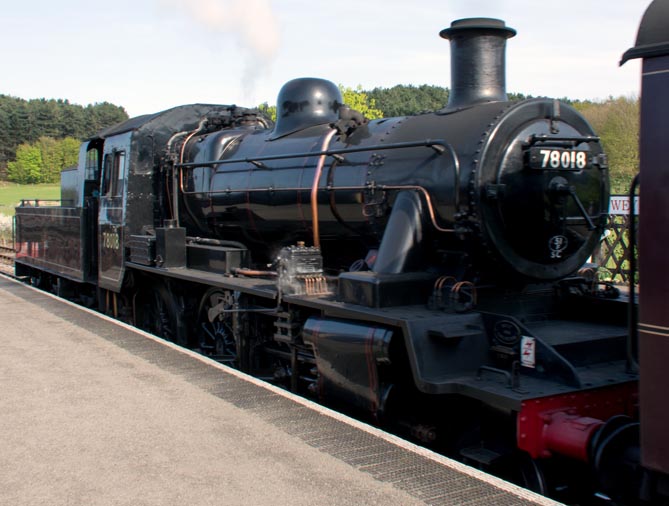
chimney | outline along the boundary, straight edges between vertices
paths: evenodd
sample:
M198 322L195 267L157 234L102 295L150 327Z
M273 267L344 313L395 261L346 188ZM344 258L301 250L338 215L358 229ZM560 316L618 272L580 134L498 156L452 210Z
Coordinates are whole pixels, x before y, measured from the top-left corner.
M451 87L447 109L456 109L486 102L507 100L505 85L505 55L506 39L513 37L517 33L514 29L506 27L503 20L489 18L469 18L453 21L450 27L441 31L440 36L450 40L451 54Z

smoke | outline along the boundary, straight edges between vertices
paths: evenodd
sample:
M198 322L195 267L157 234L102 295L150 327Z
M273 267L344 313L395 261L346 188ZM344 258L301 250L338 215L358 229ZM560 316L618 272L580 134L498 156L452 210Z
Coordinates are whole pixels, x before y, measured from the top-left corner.
M231 37L236 40L245 58L245 67L241 77L243 89L246 95L252 96L257 81L262 75L266 75L277 54L280 43L280 36L278 19L272 8L270 0L163 0L163 3L179 8L204 28L213 33Z

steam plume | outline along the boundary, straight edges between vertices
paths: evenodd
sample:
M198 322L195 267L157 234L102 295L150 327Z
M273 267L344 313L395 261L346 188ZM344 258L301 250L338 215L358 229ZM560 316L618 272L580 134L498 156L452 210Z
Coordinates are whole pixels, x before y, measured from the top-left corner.
M185 12L194 20L210 31L233 36L247 55L244 72L242 78L242 84L247 93L251 92L259 75L265 72L276 56L280 44L279 25L277 18L272 9L270 0L163 0L163 2L179 8Z

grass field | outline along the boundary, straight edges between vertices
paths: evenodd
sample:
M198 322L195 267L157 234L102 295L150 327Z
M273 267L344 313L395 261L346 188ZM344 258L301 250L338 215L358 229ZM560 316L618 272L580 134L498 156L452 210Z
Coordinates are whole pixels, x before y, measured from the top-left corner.
M15 212L14 208L19 204L22 199L60 200L60 184L52 184L20 185L12 183L0 182L0 244L6 244L11 241L13 217Z
M56 200L60 199L60 184L54 184L20 185L12 183L0 182L0 215L10 216L14 216L14 208L20 203L21 199L29 199Z

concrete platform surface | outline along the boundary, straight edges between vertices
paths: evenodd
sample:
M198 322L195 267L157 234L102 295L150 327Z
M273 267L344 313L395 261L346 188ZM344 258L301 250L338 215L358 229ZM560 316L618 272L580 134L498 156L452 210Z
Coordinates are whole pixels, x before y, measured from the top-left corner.
M29 505L312 505L529 504L557 504L495 479L489 478L421 449L273 388L170 344L0 276L0 505Z

